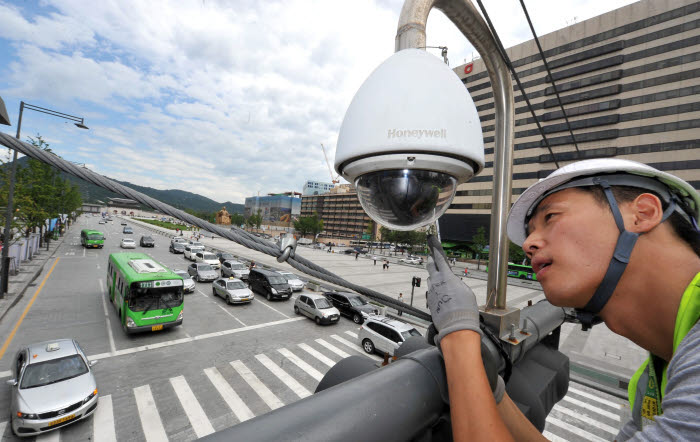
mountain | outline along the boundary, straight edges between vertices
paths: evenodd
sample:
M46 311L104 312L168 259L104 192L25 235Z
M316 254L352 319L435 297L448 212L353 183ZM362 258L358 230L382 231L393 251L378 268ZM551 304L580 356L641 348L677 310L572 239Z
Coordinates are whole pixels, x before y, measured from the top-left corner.
M119 183L160 201L182 210L188 209L200 212L205 212L210 213L219 211L224 206L229 213L244 213L244 205L228 201L223 203L215 201L211 199L198 194L177 189L160 190L123 181L113 180ZM107 190L81 179L65 173L61 172L62 176L78 186L84 202L89 203L97 203L100 201L107 203L109 198L124 198L123 196ZM18 160L18 167L24 167L29 158L23 157ZM2 166L9 167L9 164Z

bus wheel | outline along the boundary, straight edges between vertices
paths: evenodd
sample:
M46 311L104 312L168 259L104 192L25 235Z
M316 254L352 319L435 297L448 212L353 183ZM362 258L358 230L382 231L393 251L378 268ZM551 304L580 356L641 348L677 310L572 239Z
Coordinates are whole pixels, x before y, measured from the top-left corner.
M526 279L526 276L521 274L519 277L519 279Z

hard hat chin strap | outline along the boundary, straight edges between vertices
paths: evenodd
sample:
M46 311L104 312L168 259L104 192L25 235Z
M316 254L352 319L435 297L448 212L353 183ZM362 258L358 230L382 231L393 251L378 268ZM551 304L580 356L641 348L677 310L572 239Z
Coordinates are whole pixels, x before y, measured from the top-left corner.
M602 281L586 306L581 309L576 309L577 317L581 323L584 331L603 321L597 315L604 307L612 295L629 261L630 256L640 234L631 232L625 230L624 222L610 185L604 177L594 177L593 182L602 187L611 209L616 224L620 232L613 255ZM661 222L665 221L673 212L676 207L676 201L672 198L663 214Z

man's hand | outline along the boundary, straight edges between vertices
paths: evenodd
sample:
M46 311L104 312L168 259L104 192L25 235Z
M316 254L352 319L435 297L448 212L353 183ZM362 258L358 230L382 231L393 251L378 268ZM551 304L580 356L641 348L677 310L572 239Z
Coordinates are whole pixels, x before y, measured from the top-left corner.
M450 333L460 330L471 330L480 334L478 305L472 290L453 274L440 243L434 235L428 235L428 245L431 255L428 259L427 269L429 274L428 283L429 288L428 297L428 305L438 334L435 338L436 345L440 348L440 340Z

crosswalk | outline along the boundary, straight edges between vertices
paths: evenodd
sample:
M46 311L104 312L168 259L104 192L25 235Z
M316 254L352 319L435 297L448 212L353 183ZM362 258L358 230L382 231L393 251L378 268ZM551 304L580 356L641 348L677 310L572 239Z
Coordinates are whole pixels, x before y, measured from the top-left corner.
M351 330L322 339L308 340L290 348L280 348L208 367L197 373L188 373L100 396L97 410L92 418L38 437L42 441L92 440L98 442L113 442L119 440L140 440L150 442L197 439L311 395L326 372L341 359L352 354L364 355L378 362L380 357L365 354L356 342L357 334ZM624 407L621 400L577 384L571 384L567 397L554 407L547 421L545 436L555 441L612 440L624 419ZM0 422L0 439L11 438L9 422Z

